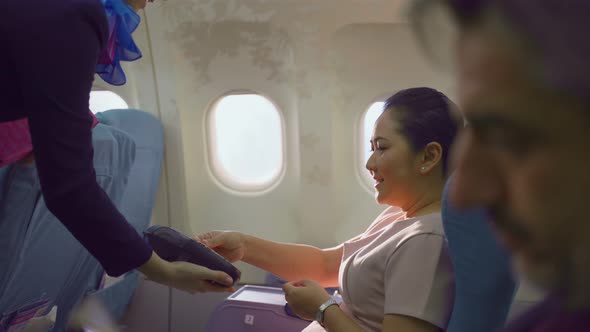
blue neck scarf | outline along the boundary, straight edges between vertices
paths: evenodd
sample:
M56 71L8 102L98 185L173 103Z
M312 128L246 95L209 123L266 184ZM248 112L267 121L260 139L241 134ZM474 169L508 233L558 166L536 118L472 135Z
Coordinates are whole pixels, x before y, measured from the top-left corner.
M96 73L107 83L118 86L126 83L126 77L120 63L122 61L134 61L142 57L142 53L135 43L132 37L132 33L136 30L141 20L140 16L127 3L122 0L101 0L106 13L109 29L108 41L105 49L100 57L96 67Z

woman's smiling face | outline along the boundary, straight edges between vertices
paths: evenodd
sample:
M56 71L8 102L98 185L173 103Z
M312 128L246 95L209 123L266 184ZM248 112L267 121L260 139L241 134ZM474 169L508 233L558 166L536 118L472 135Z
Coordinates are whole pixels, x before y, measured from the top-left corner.
M372 154L368 160L366 166L375 181L375 196L377 203L403 207L411 197L413 182L420 172L416 168L416 155L407 139L402 135L399 124L394 119L390 113L390 110L386 110L376 121L372 138L371 143Z

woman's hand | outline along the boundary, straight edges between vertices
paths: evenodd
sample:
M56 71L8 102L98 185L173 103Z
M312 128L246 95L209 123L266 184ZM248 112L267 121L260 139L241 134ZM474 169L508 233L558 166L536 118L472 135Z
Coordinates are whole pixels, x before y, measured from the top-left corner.
M285 293L285 297L290 306L297 315L304 319L310 320L314 320L319 307L325 302L330 299L330 296L325 289L315 282L308 280L301 280L303 281L290 282L283 285L283 289Z
M213 231L197 235L194 239L214 250L230 262L233 263L244 259L247 247L246 238L244 234L238 232L228 231Z
M186 262L168 262L162 259L154 252L149 261L137 270L144 274L149 280L193 294L203 292L232 292L236 290L232 287L233 282L232 278L224 272L211 270L205 267Z

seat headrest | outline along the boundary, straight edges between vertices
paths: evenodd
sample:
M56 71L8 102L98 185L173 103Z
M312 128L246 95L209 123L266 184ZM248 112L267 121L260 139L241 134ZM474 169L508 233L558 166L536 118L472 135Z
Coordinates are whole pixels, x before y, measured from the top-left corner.
M488 222L486 212L480 208L465 210L456 209L449 199L449 189L452 185L452 176L447 182L443 193L442 204L442 219L455 275L455 300L447 332L495 331L504 325L514 296L516 285L511 269L509 255L498 243Z

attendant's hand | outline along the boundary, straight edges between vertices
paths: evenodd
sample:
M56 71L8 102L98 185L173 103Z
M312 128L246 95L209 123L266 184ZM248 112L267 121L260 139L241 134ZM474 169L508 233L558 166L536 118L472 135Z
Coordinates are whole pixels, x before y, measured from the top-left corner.
M325 289L316 282L308 280L301 280L303 281L290 282L283 285L283 289L285 293L285 297L290 306L297 315L306 320L314 320L317 312L322 304L331 298Z
M202 243L217 252L227 260L232 263L239 261L244 259L247 249L247 245L246 236L242 233L230 231L213 231L197 235L194 239Z
M162 259L154 252L148 262L138 269L141 272L150 280L177 289L188 292L192 294L206 292L234 292L235 290L232 286L233 282L232 278L224 272L211 270L205 267L186 262L168 262Z

